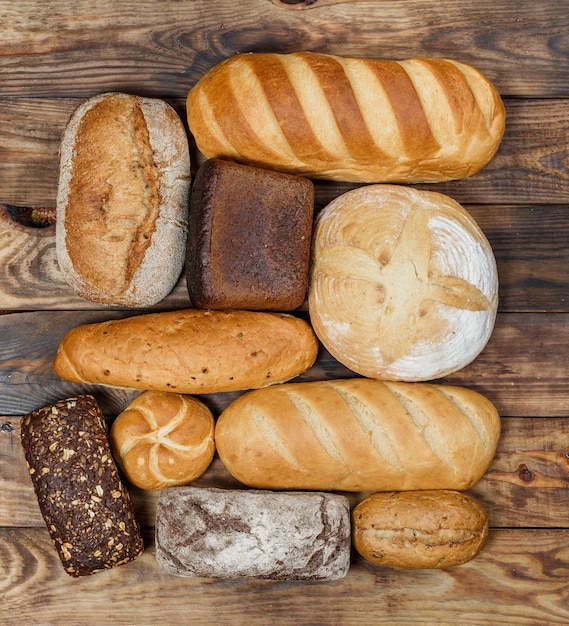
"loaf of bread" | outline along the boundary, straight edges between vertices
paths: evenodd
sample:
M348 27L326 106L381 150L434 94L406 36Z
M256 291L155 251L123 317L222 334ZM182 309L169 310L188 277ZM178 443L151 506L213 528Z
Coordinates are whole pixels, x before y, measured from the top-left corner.
M251 487L274 489L301 489L364 492L436 489L467 490L483 476L494 456L500 432L500 418L493 404L482 395L467 388L426 383L386 382L371 379L354 379L290 383L247 393L231 402L217 420L215 434L217 451L225 467L237 480Z
M186 272L189 295L193 305L202 308L292 311L304 302L307 288L314 203L314 185L309 179L213 158L202 165L195 178L191 196L189 234L188 238Z
M169 391L184 394L204 394L258 388L286 381L302 373L314 363L318 352L318 342L309 324L301 318L282 313L242 311L213 311L189 309L185 310L153 313L79 326L68 332L61 341L54 362L55 373L72 382L98 384L145 390Z
M351 370L367 377L393 380L416 381L434 380L459 370L476 358L486 345L493 331L498 305L498 276L494 253L484 234L467 211L446 195L399 185L368 185L348 192L336 198L318 214L313 235L312 261L308 295L310 318L314 330L322 343L335 358Z
M146 391L137 396L122 413L117 416L110 429L110 443L114 458L128 480L139 488L153 490L190 483L204 473L212 461L215 452L213 415L204 403L193 397L170 392Z
M191 487L177 487L163 490L159 498L156 516L156 557L159 567L166 572L174 575L234 579L243 577L282 580L336 580L345 577L349 569L351 541L350 507L348 499L342 495L323 493L272 492L247 490L199 489Z
M446 490L377 493L366 498L356 506L352 514L352 539L354 547L361 556L377 565L418 569L444 568L463 564L477 556L485 545L488 534L488 517L482 506L473 498L463 493Z
M112 92L89 98L75 110L65 129L60 148L60 168L57 195L56 249L59 265L66 281L82 298L101 303L136 307L153 305L165 297L175 285L183 268L187 233L190 162L187 134L180 118L165 101Z
M345 58L317 53L299 52L288 54L262 53L239 54L223 61L208 71L189 92L187 98L188 123L200 151L208 158L219 157L316 178L362 182L436 182L466 177L480 170L492 159L500 144L505 129L505 108L495 86L476 69L452 60L420 58L400 61Z
M129 495L122 483L109 446L107 426L97 401L90 394L62 400L31 412L21 420L21 439L27 463L41 512L64 569L70 576L77 577L93 574L134 560L143 552L144 546L139 527L133 512Z

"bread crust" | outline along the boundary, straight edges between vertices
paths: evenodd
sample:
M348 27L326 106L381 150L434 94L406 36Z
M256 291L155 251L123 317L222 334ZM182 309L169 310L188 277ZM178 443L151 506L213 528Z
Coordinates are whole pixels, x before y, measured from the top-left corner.
M498 273L493 251L484 234L469 213L450 197L440 193L415 189L400 185L369 185L346 193L336 198L318 214L313 235L308 301L311 323L319 339L335 358L353 371L367 377L392 380L421 381L438 379L464 367L476 358L486 345L493 331L498 305Z
M29 471L42 515L64 570L72 577L88 576L135 560L144 551L144 543L128 492L123 483L109 446L107 423L95 398L89 394L61 400L33 411L21 419L21 441Z
M467 490L482 477L493 459L500 434L500 418L496 409L487 398L467 388L426 383L386 382L355 377L354 379L291 383L246 393L230 403L217 420L215 434L217 451L225 467L238 480L251 487L273 489L310 489L371 492L434 489Z
M190 160L187 136L181 120L172 108L164 101L115 92L90 97L75 110L65 129L60 146L60 168L57 197L56 248L58 262L65 279L79 296L95 302L136 307L150 306L162 300L174 287L183 269L187 233Z
M505 108L495 86L476 69L453 60L416 58L400 61L341 57L319 53L298 52L287 54L265 53L241 54L228 58L209 70L187 94L188 123L200 151L208 158L219 157L315 178L360 182L437 182L470 176L485 166L497 151L505 129Z
M214 418L208 407L197 398L169 392L147 391L138 395L114 421L111 427L109 438L114 457L127 479L139 488L153 490L188 484L203 474L209 466L215 453L214 432Z
M185 394L204 394L258 388L289 380L308 369L317 358L318 342L309 324L301 319L287 314L241 311L188 310L153 313L80 326L68 332L61 341L54 362L54 369L59 376L71 381L147 390L168 391Z
M350 502L344 495L325 493L272 492L256 490L201 488L189 486L163 490L158 499L155 536L156 558L159 568L170 575L230 579L251 578L277 580L340 580L347 575L350 562Z
M187 287L193 305L200 308L291 311L303 305L307 289L314 204L314 185L307 179L218 159L212 159L203 164L196 174L192 190L186 266Z
M482 551L488 536L488 517L482 506L473 498L466 494L448 490L396 492L372 494L357 505L352 513L352 541L355 549L365 559L378 565L414 569L438 569L461 565L475 558Z

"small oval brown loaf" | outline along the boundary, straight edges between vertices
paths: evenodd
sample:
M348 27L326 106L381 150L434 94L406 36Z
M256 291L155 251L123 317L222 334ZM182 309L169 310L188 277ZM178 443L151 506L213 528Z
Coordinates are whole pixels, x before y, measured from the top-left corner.
M419 569L444 568L463 564L477 556L485 544L488 534L488 517L482 506L473 498L460 492L445 490L379 493L370 496L358 504L352 513L352 539L355 550L364 558L378 565Z
M215 452L213 414L203 402L190 396L167 392L147 391L136 397L122 413L117 416L110 429L110 441L114 457L127 479L133 484L143 489L152 490L188 484L203 474L210 464Z
M185 394L205 394L263 387L288 380L302 373L314 363L318 350L318 342L309 324L303 320L288 314L242 311L213 311L188 309L179 311L159 312L80 326L69 331L61 340L54 362L54 369L59 376L73 382L99 384L136 389L170 391Z
M240 54L224 60L208 71L188 93L187 102L188 123L199 149L207 158L219 157L316 178L362 182L435 182L466 177L475 173L487 164L498 149L505 128L505 108L497 91L490 81L474 68L452 60L419 58L400 61L351 58L308 52L287 54L261 53Z
M57 197L56 249L59 265L66 281L83 298L101 303L132 306L150 306L164 298L176 284L184 263L188 216L188 200L190 181L190 158L186 131L177 113L165 101L120 93L104 93L88 99L75 110L65 129L60 148L60 170Z
M370 378L410 381L433 380L457 371L475 359L488 342L494 327L498 304L498 274L493 251L484 234L468 212L447 195L398 185L370 185L340 195L319 213L314 230L308 301L311 323L319 339L334 357L353 371Z
M359 491L392 491L426 489L468 489L483 476L494 456L500 432L500 418L492 403L477 392L461 387L423 383L386 382L376 380L356 379L290 383L247 393L234 400L221 414L216 423L216 447L223 464L236 479L251 487L274 489L297 489Z

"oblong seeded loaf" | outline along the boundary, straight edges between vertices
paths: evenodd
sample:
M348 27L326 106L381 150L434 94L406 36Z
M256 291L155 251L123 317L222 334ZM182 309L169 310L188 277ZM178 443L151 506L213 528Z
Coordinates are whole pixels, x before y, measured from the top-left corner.
M73 577L85 576L135 560L143 551L144 546L139 527L133 512L128 492L122 483L110 450L106 423L96 400L90 394L59 401L31 412L21 420L21 440L33 485L44 520L65 571Z
M393 491L427 489L468 489L483 476L494 456L500 432L500 418L496 409L489 400L477 392L461 387L423 383L392 382L355 378L355 379L291 383L249 392L234 400L217 419L215 435L217 450L224 465L235 478L251 487L271 489L300 489L358 491Z

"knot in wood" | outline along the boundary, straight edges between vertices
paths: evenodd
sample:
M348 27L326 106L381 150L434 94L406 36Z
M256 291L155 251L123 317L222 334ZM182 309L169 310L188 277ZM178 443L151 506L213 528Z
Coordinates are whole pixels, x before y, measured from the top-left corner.
M534 475L532 471L527 464L521 464L518 470L518 474L521 480L526 483L531 483L534 479Z

